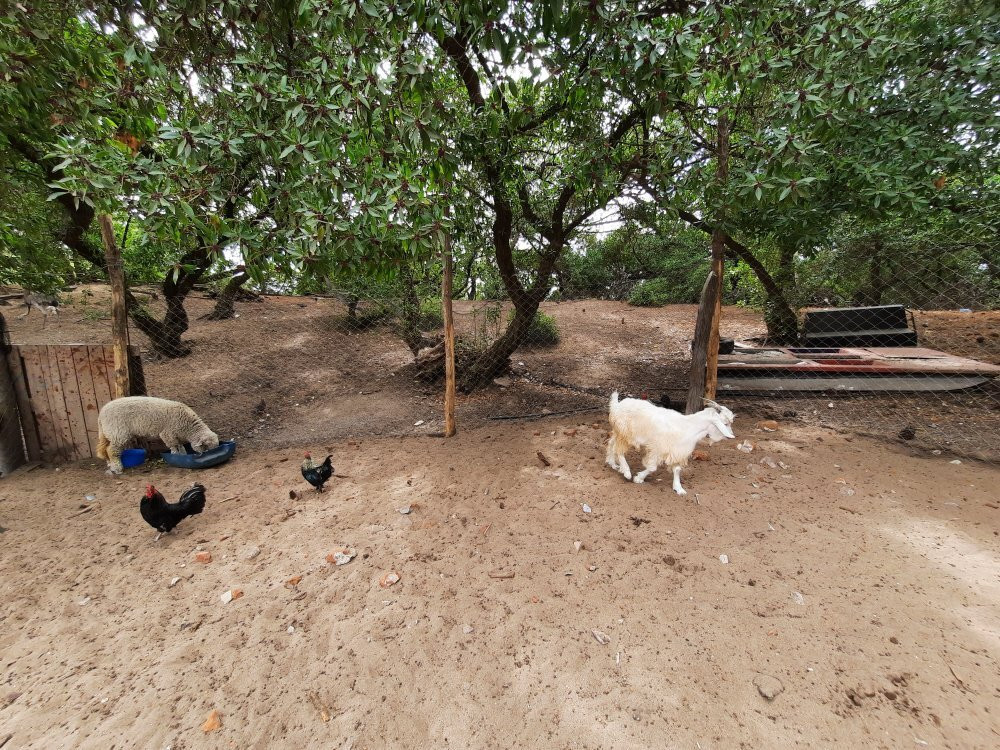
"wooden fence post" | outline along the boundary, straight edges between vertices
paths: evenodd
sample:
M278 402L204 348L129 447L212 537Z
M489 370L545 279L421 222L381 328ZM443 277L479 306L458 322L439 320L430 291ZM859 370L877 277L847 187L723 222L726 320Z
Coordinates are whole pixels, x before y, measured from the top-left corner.
M129 373L127 312L126 306L124 273L120 253L116 243L111 218L106 214L100 214L98 220L105 251L105 255L112 296L112 340L114 356L115 380L115 388L114 399L128 396L130 392Z
M444 268L442 286L442 306L445 340L445 390L444 405L445 419L444 434L446 438L456 434L455 415L456 380L455 361L455 342L452 297L453 275L453 264L450 234L446 234L444 242Z
M711 240L712 260L712 271L715 275L717 292L715 298L711 325L708 338L706 357L706 369L704 397L715 399L717 384L717 373L720 335L719 331L721 319L722 308L725 237L723 226L725 214L721 208L714 219L714 227ZM727 113L723 110L719 115L717 126L716 181L724 191L728 178L729 146L729 122Z
M714 271L711 271L704 284L697 314L691 357L692 357L686 408L686 413L691 414L703 408L706 382L706 366L711 328L715 317L716 297L721 298L721 286Z

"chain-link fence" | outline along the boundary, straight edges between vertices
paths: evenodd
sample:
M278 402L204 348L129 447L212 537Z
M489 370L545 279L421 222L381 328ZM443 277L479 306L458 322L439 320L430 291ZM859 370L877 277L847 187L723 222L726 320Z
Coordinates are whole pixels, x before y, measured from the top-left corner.
M837 244L765 257L781 294L770 291L739 261L727 263L717 398L745 417L817 423L940 451L995 460L1000 457L1000 272L998 235L985 220L916 231L900 226L875 232L846 230ZM443 337L439 262L409 275L421 282L380 288L330 283L321 294L297 296L273 293L235 277L185 290L182 299L166 299L161 285L129 285L129 333L142 359L140 391L186 402L221 436L259 447L306 446L365 436L439 433L443 428ZM579 414L582 422L602 419L612 389L682 410L688 389L691 340L707 258L695 258L666 279L622 268L597 284L583 284L563 267L553 277L553 286L510 299L499 283L466 283L453 300L459 392L458 429L552 414ZM110 342L110 294L106 284L81 284L60 294L59 315L35 305L24 318L20 290L11 290L7 319L12 344L98 344ZM793 314L791 330L774 310L783 305ZM660 305L662 288L681 294Z

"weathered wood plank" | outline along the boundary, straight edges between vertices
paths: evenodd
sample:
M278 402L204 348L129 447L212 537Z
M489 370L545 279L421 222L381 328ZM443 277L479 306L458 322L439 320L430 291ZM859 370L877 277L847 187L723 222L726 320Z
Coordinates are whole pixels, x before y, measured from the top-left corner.
M43 346L31 345L20 346L22 360L24 364L24 374L31 400L31 409L35 417L38 433L41 461L57 461L59 448L52 419L52 409L42 363Z
M92 372L88 346L75 345L71 347L73 363L77 376L90 456L96 456L97 434L98 430L97 419L101 402L99 402Z
M94 389L99 411L101 406L113 399L112 385L109 378L106 356L107 346L88 346L88 358L94 384Z
M28 460L33 461L39 461L41 457L41 451L38 428L34 412L32 408L28 387L25 377L20 347L14 345L8 355L9 368L15 391Z
M63 345L51 347L55 354L58 373L66 407L66 417L69 425L71 460L79 460L91 457L90 445L82 403L81 391L75 365L73 359L72 347Z
M73 441L72 432L69 422L62 384L58 366L58 347L46 346L42 356L42 364L48 389L50 406L52 410L51 416L58 443L58 459L62 461L74 460Z

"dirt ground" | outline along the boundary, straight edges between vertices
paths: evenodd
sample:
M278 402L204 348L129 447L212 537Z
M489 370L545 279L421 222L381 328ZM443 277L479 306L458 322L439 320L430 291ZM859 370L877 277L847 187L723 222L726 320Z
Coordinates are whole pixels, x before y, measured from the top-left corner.
M20 471L0 482L0 741L13 748L552 748L988 748L1000 745L1000 509L995 490L1000 470L791 423L769 434L739 415L734 431L757 445L750 455L722 442L684 473L687 499L672 494L668 475L641 486L628 483L603 464L603 422L589 417L497 423L444 440L413 437L303 444L333 453L338 474L325 495L315 495L299 477L299 450L243 450L227 465L194 474L157 464L112 479L94 464ZM153 482L173 499L196 478L208 487L207 510L156 543L136 507L146 482ZM324 557L345 547L358 555L341 567ZM205 734L200 727L214 709L222 728ZM81 513L85 494L97 495L96 509ZM386 589L378 581L392 570L401 580ZM235 588L242 596L224 604L219 595ZM211 552L211 563L195 562L196 551Z
M186 401L220 434L255 448L293 447L308 442L380 435L426 434L441 431L441 385L414 382L406 367L413 357L399 338L384 327L359 330L343 325L345 306L329 298L266 297L262 302L237 304L239 319L217 322L203 321L215 302L197 294L188 303L191 327L185 338L194 348L189 358L165 361L155 359L144 335L133 329L132 341L142 349L148 394ZM543 310L556 318L562 340L553 348L524 348L515 355L510 383L458 398L458 423L463 429L488 425L498 417L587 409L600 414L612 389L635 395L665 393L680 403L685 399L689 369L688 348L697 309L692 304L640 309L615 301L545 302ZM740 413L796 420L897 441L899 432L910 430L912 445L928 450L1000 461L1000 386L953 394L824 394L730 397ZM110 303L106 285L86 285L63 297L62 313L44 325L39 312L18 320L16 308L4 308L14 343L96 343L110 339ZM966 313L939 311L915 313L922 344L1000 365L1000 311ZM745 308L725 307L722 334L739 339L764 334L760 313ZM455 302L458 335L475 336L485 320L485 303Z

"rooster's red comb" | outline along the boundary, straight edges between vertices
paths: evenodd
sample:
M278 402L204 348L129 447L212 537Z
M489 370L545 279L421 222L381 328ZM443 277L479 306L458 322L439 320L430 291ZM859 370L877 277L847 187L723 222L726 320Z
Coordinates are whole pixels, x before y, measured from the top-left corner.
M147 497L151 497L154 493L156 491L154 486L152 484L148 484L146 490L146 495Z

